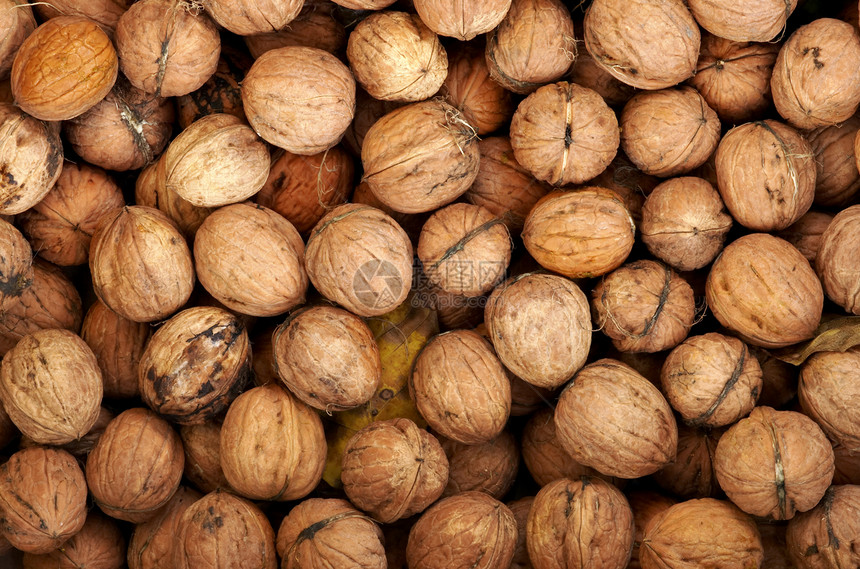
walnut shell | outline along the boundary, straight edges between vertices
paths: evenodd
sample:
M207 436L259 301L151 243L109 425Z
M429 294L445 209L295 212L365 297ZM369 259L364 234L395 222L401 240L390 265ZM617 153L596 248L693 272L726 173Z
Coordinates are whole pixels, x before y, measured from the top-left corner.
M501 364L489 344L482 336L471 330L456 330L435 336L422 350L415 361L409 383L409 392L418 410L430 426L444 437L466 444L473 445L484 443L499 435L507 422L511 406L510 383ZM449 389L452 381L458 386L456 390Z
M414 4L415 9L425 24L436 33L444 36L453 37L461 41L468 41L481 34L489 32L498 26L507 13L511 5L511 0L480 0L466 4L453 0L416 0Z
M243 37L251 56L255 59L268 51L282 47L298 45L317 48L335 54L342 53L347 43L347 33L344 25L335 18L336 5L328 0L305 0L301 10L288 26L278 31Z
M722 121L728 124L739 124L760 118L769 107L771 100L771 79L780 44L768 43L736 42L704 32L701 41L701 46L695 75L687 81L702 95L708 106L714 110Z
M606 475L622 478L636 478L655 472L675 459L678 431L670 406L656 387L626 364L610 359L601 359L582 368L564 390L559 398L554 418L558 440L573 459Z
M220 443L221 465L230 486L239 493L252 499L285 501L302 498L312 491L321 479L327 451L323 428L319 415L276 383L250 389L238 397L228 410L221 431Z
M860 453L860 434L858 414L858 408L855 402L860 395L860 373L860 352L821 352L812 355L801 367L798 395L804 413L816 421L829 438L850 453Z
M139 385L143 401L163 417L180 424L197 424L223 412L246 384L250 371L250 345L246 329L238 317L222 308L199 306L183 310L169 319L153 334L141 356L138 371Z
M305 265L310 281L321 294L357 315L367 317L385 314L401 304L406 299L412 283L412 246L407 235L392 218L376 208L355 204L345 204L334 209L321 219L308 237L305 258Z
M771 231L784 229L799 219L810 207L814 199L816 175L813 150L799 132L784 124L769 119L735 127L724 135L716 152L716 169L718 188L729 211L737 222L754 231Z
M102 169L82 163L78 164L66 162L55 185L41 201L18 217L19 224L31 243L41 257L59 266L73 266L87 263L92 235L99 223L101 216L125 205L121 189Z
M13 348L22 337L40 330L49 329L66 329L76 333L80 328L83 315L81 298L73 283L60 268L36 257L33 264L33 282L17 299L13 299L5 306L0 306L0 353L4 354Z
M205 495L186 509L180 517L175 538L174 560L176 569L220 569L253 567L263 569L278 569L275 545L275 533L263 512L251 502L227 492L216 491Z
M312 498L299 503L283 520L277 534L277 549L282 559L281 569L299 569L311 566L344 567L348 565L365 569L387 569L386 555L381 529L369 518L354 508L347 500Z
M379 521L388 524L423 511L442 495L449 473L448 460L439 442L433 435L418 427L409 419L400 418L374 422L360 430L349 439L343 451L341 480L347 497L359 508L366 511Z
M0 247L5 252L0 259L0 307L9 306L17 303L21 296L32 283L34 278L33 257L33 252L30 244L15 226L4 220L0 220Z
M611 74L623 82L638 88L653 90L670 87L683 81L694 74L700 46L700 32L698 26L682 0L596 0L586 11L584 22L584 37L586 48L595 60Z
M620 114L621 147L633 163L647 174L663 177L670 177L686 173L704 164L717 147L720 140L720 121L715 111L710 108L698 91L688 86L635 94L627 103Z
M614 346L621 351L644 352L657 352L673 348L685 339L695 320L696 309L693 291L689 284L667 266L651 260L643 260L626 264L603 277L592 292L592 305L597 326L611 338Z
M670 507L653 518L646 527L639 554L642 569L680 569L690 567L718 566L727 569L741 569L751 567L761 567L764 556L760 535L753 520L729 502L706 498L679 503Z
M149 322L164 319L181 307L190 297L195 279L193 263L188 245L174 223L161 211L143 206L127 206L104 215L92 238L89 261L95 293L111 310L128 319L139 322Z
M714 458L714 466L718 481L728 497L744 511L753 515L779 520L791 519L797 512L804 512L813 508L823 496L831 482L834 471L834 454L830 443L821 428L809 417L793 411L776 411L769 407L756 407L751 414L734 425L719 439Z
M478 135L482 136L500 129L509 121L515 109L511 92L491 78L484 53L480 44L465 44L449 56L447 76L439 92L447 102L462 112L466 121L474 127Z
M663 181L657 177L646 174L640 170L619 150L612 162L603 172L591 180L590 184L612 190L620 197L638 228L642 218L642 211L645 199Z
M856 165L855 140L860 127L860 116L852 116L842 124L820 127L804 134L815 155L816 173L816 183L814 203L823 206L846 206L860 193L860 174Z
M332 0L332 2L349 10L380 10L394 4L396 0Z
M333 55L320 49L301 46L289 46L264 53L254 63L242 82L242 99L247 118L254 130L267 142L296 154L310 155L325 151L338 143L352 120L355 112L355 80L350 70Z
M542 86L520 103L511 120L510 141L517 161L536 178L557 186L575 183L582 183L593 178L605 170L615 157L619 146L619 126L615 114L595 91L566 81Z
M645 533L645 528L652 519L665 510L677 503L677 501L657 493L649 491L636 491L626 495L628 502L633 513L634 527L634 539L630 561L627 567L629 569L640 569L639 554L641 543Z
M517 527L515 518L508 507L486 494L475 490L442 499L422 514L409 533L406 556L410 569L433 569L441 567L483 569L507 569L510 565L517 539ZM451 547L452 542L459 545L455 548Z
M728 0L689 0L689 7L699 24L714 35L736 41L756 41L767 42L784 33L786 22L798 4L797 0L753 0L741 4Z
M507 505L514 515L517 526L517 541L515 550L510 569L532 569L532 565L529 559L526 541L527 535L527 518L534 501L534 496L527 496L507 503Z
M223 44L216 70L200 88L176 99L177 115L179 126L184 129L194 122L210 114L221 113L229 114L245 120L244 110L241 98L241 82L246 72L251 66L254 60L247 51L234 44Z
M796 30L779 50L771 81L772 93L774 104L779 114L795 127L805 129L837 124L850 118L860 105L860 90L855 87L860 78L860 36L851 24L832 18L820 18Z
M856 254L856 246L860 224L860 205L855 205L843 210L836 215L822 234L820 247L815 262L816 271L828 297L850 314L860 314L860 283L857 278L860 273L860 261Z
M631 251L634 243L635 227L630 214L618 194L602 187L592 186L570 191L555 191L545 196L534 206L526 219L522 235L524 245L531 255L543 267L571 278L596 277L609 272L621 266Z
M363 89L359 86L356 90L356 103L355 116L345 132L342 143L355 156L360 158L363 142L367 132L376 121L386 114L404 105L403 103L379 100L372 97Z
M714 262L707 277L706 298L709 308L722 325L739 334L744 341L757 346L773 348L786 346L811 338L820 322L824 297L820 281L801 253L786 241L767 234L755 233L743 236L728 245Z
M490 339L501 362L518 377L536 386L552 389L564 383L585 363L591 344L591 320L587 299L582 291L574 282L556 275L532 273L510 279L498 286L490 296L485 309L485 321ZM534 328L535 321L542 323L539 329Z
M629 561L634 538L634 525L633 514L625 497L615 486L598 478L584 476L576 481L564 478L555 481L543 487L537 494L528 516L526 540L530 559L535 569L548 569L556 567L599 567L607 569L624 569Z
M174 191L182 198L199 207L215 207L240 202L254 195L263 187L269 172L269 155L267 145L255 135L253 130L240 119L232 115L220 113L203 117L188 127L171 142L159 163L157 181L159 185L163 184L168 191Z
M59 447L67 451L77 458L82 464L89 454L103 434L107 426L114 418L115 414L103 406L101 406L95 423L85 435L79 439L74 440ZM26 444L35 445L36 443L27 437L22 437L20 443L23 449Z
M160 97L180 96L193 92L202 86L216 70L221 48L220 36L214 23L208 16L194 9L191 3L183 0L141 0L133 4L119 19L115 38L121 71L136 88Z
M206 493L212 492L218 489L229 490L230 488L222 469L220 459L220 439L221 425L215 421L208 421L203 423L192 425L182 425L179 430L185 456L184 475L194 486Z
M79 336L65 329L45 329L25 336L4 356L0 376L0 398L7 413L21 432L40 444L63 444L80 438L88 432L97 419L102 398L101 372L93 352Z
M104 98L112 89L118 73L117 54L109 37L92 20L78 16L61 16L52 19L39 26L21 45L15 57L11 72L12 91L17 105L28 114L40 120L55 121L71 119L87 111Z
M348 197L354 186L354 173L355 169L353 158L339 146L335 146L321 153L312 155L299 155L284 151L276 154L264 185L254 199L261 205L272 209L290 221L301 234L306 235L328 211L346 202Z
M356 80L372 97L382 100L412 102L427 99L438 91L446 77L448 68L447 54L438 37L416 14L396 11L380 11L371 14L357 24L349 36L346 53L352 71Z
M3 31L3 35L0 39L0 78L4 79L9 76L15 55L23 41L36 29L37 25L31 6L15 0L1 0L0 5L0 27Z
M513 0L504 18L495 29L489 32L486 43L485 55L490 76L506 89L519 94L531 93L540 86L562 78L576 58L577 49L574 37L574 28L570 12L560 0Z
M573 66L564 78L571 82L593 90L601 96L610 107L621 107L634 95L636 89L613 76L602 66L598 64L587 50L581 50L577 55Z
M198 228L214 209L195 206L182 198L175 192L158 183L158 161L141 170L135 184L135 204L162 210L176 225L189 242L193 239Z
M129 569L159 569L164 566L173 567L177 566L174 559L174 548L179 521L182 515L191 505L202 497L200 493L190 487L180 486L166 505L152 519L136 525L130 538L127 555Z
M645 200L642 210L642 220L640 224L642 239L650 252L676 269L683 272L702 268L711 263L721 250L733 222L717 190L705 179L694 177L682 177L667 180L655 188Z
M109 518L102 515L96 510L87 514L85 522L81 530L64 543L61 548L45 554L25 553L22 566L26 569L77 569L83 567L90 569L120 569L125 566L126 556L125 540L117 524Z
M43 21L62 15L77 15L85 17L97 23L109 36L113 37L119 18L127 10L134 0L53 0L49 3L37 4L33 7L37 15Z
M652 476L658 486L684 499L715 497L720 494L720 489L713 466L715 449L723 431L690 427L684 423L679 423L677 455L674 460Z
M298 15L304 4L304 0L208 0L205 5L206 12L220 25L236 35L247 36L278 31L288 26Z
M434 210L455 200L467 190L477 175L480 157L475 128L465 120L457 109L440 100L430 100L404 106L390 112L378 120L367 132L361 148L361 158L364 171L363 181L367 181L375 196L386 205L397 211L405 213L420 213Z
M0 137L5 142L0 149L0 215L13 215L25 211L43 199L57 180L61 172L63 163L63 150L59 131L19 110L11 104L0 103Z
M819 504L812 510L798 515L789 522L786 532L786 541L788 552L795 566L801 569L810 569L818 567L846 567L860 563L860 553L854 545L859 530L856 512L860 506L860 487L849 485L830 487Z
M451 496L462 492L475 490L484 492L500 501L512 487L517 476L520 457L520 452L516 440L509 430L503 430L500 435L485 443L477 445L469 445L446 439L441 443L449 462L449 471L448 482L442 495L444 497Z
M292 309L304 302L308 279L304 266L304 245L299 234L291 223L270 209L248 203L242 203L219 208L202 223L195 237L194 248L197 275L204 288L227 307L240 313L258 316L274 316Z
M34 447L18 451L0 466L0 524L5 538L17 549L30 553L41 554L53 551L82 529L85 523L87 503L87 485L82 471L74 457L66 451L47 447Z
M685 421L692 426L721 427L735 422L748 414L755 405L763 384L760 364L744 343L736 338L716 333L708 333L703 335L690 337L672 351L666 359L661 374L662 390L672 407L679 412Z

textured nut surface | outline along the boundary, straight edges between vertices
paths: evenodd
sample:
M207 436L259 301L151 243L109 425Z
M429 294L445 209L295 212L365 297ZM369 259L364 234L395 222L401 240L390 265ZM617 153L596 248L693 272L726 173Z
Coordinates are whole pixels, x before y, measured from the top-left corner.
M593 90L603 97L607 104L613 108L623 106L633 95L637 91L633 87L619 80L608 72L604 67L597 63L587 50L579 50L573 66L566 76L567 80Z
M193 122L211 114L224 113L238 117L244 121L245 117L241 96L241 82L246 72L253 64L254 58L248 54L246 50L231 42L223 45L216 70L200 88L186 95L181 96L176 99L176 113L179 126L183 129L187 128Z
M36 14L40 17L42 21L62 15L79 15L90 19L96 22L109 36L113 36L119 19L134 1L132 0L53 0L50 4L38 4L34 6Z
M551 482L564 478L576 480L583 476L591 476L604 477L600 473L589 467L581 465L571 457L558 441L554 419L554 411L550 408L542 408L530 417L523 431L521 441L521 448L523 461L533 479L541 486L545 486Z
M16 303L28 287L32 284L34 276L33 259L33 252L29 243L18 229L9 222L2 220L0 224L0 246L5 253L0 260L0 307L7 306Z
M787 20L797 5L797 0L754 0L741 4L728 0L689 0L689 7L699 24L714 35L737 41L770 41L784 31Z
M4 30L4 34L0 41L0 78L7 78L10 72L16 52L27 37L34 31L37 26L32 9L29 5L22 5L16 0L3 0L0 4L0 29Z
M860 116L852 116L841 124L819 127L804 134L815 154L816 174L816 183L814 203L823 206L844 206L850 204L852 199L860 192L860 176L856 164L855 140L860 127Z
M816 271L828 297L850 314L860 314L860 263L856 252L857 240L860 235L860 205L844 209L835 216L822 234L820 247L815 262Z
M218 24L237 35L246 36L278 31L288 26L298 15L304 3L302 0L209 0L205 6L207 12Z
M179 433L182 440L185 458L184 475L195 487L206 493L212 492L218 489L229 490L230 488L222 469L220 458L220 440L221 424L215 420L193 425L184 425L179 428Z
M822 352L813 355L802 365L798 390L799 400L805 413L818 423L831 440L840 445L846 452L860 453L860 420L857 416L858 408L856 402L860 396L860 373L860 353L850 351L845 353L835 352Z
M634 527L634 539L630 561L627 569L640 569L639 552L645 529L653 518L666 509L677 503L675 500L652 491L634 491L626 495L628 502L633 513Z
M477 445L466 445L449 439L441 442L449 463L449 477L442 496L449 496L472 490L482 491L500 500L506 495L513 485L517 476L520 457L517 441L509 430L504 430L499 436L485 443Z
M449 55L448 72L439 94L445 97L446 101L462 112L466 121L475 128L480 137L500 129L510 120L515 108L511 92L495 81L491 77L484 54L479 45L469 43L461 46Z
M80 531L67 540L61 548L45 554L24 554L23 565L26 569L76 569L80 567L91 569L118 569L124 566L126 559L126 548L125 539L116 523L97 511L90 511L86 517L86 521Z
M163 183L158 183L159 169L160 160L142 169L135 183L135 204L158 209L168 216L187 239L191 240L199 227L208 215L212 212L212 208L206 208L198 207L181 198L176 192L168 190Z
M860 487L852 485L830 486L819 504L808 512L799 514L789 522L786 532L786 544L788 553L795 566L802 569L811 569L817 567L835 567L857 565L860 561L860 554L856 547L859 521L856 513L860 505Z
M417 12L426 25L438 34L455 38L461 41L469 41L478 35L490 32L503 20L511 5L511 0L481 0L467 3L457 0L419 0L413 4Z
M677 453L674 461L655 473L653 477L658 486L676 495L686 499L720 496L720 489L713 467L713 459L718 441L723 431L719 429L702 429L691 427L681 422L679 428Z
M129 541L127 560L129 569L156 569L164 565L175 567L174 548L178 525L182 513L203 495L190 487L180 486L167 504L151 519L136 525Z
M243 38L251 56L255 59L264 53L271 50L292 45L301 45L322 49L334 54L342 53L347 43L347 33L343 24L335 18L336 5L328 0L305 0L299 14L291 21L287 27L275 32L257 34Z

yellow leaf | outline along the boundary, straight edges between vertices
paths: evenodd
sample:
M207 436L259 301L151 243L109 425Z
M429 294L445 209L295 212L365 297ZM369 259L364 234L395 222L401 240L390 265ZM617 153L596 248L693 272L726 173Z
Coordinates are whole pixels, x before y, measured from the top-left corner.
M826 351L836 351L843 352L853 347L860 345L860 316L851 316L832 319L822 323L816 331L813 339L790 347L771 351L772 355L776 358L796 366L800 365L813 354Z

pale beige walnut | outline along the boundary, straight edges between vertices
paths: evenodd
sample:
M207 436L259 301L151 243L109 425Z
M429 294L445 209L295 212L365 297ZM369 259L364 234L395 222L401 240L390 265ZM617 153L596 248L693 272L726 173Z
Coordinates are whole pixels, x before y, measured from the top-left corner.
M217 207L242 201L256 194L263 186L269 173L270 160L267 146L242 119L229 114L217 113L200 118L179 134L170 144L159 162L156 181L159 186L163 184L167 191L175 191L179 196L198 207Z
M412 283L412 244L403 229L389 216L374 207L357 204L345 204L334 209L321 219L308 237L305 255L305 265L310 281L322 295L359 316L368 317L384 314L399 306L407 297Z
M481 34L489 32L498 26L507 13L512 3L511 0L480 0L468 2L461 0L416 0L414 4L415 9L422 20L428 27L438 34L455 38L461 41L468 41Z
M670 507L653 518L646 527L639 553L641 569L692 569L700 567L719 567L727 569L743 569L762 566L764 555L761 538L754 521L731 503L710 498L704 498L680 503Z
M8 415L21 432L40 444L63 444L83 437L97 420L103 392L100 369L92 351L82 339L74 333L64 329L44 329L25 336L4 356L0 373L0 399Z
M490 296L485 309L485 321L490 339L501 362L518 377L538 387L553 389L563 384L585 363L591 344L591 317L586 296L574 282L556 275L537 273L531 273L509 279L497 287ZM535 329L535 322L541 322L540 329Z
M335 146L323 152L311 155L301 155L283 151L274 154L268 176L263 186L254 199L258 204L272 209L290 221L302 235L306 235L328 211L346 202L354 186L355 160L340 146Z
M857 133L860 132L860 116L854 115L841 124L819 127L804 134L815 155L816 173L816 184L814 201L816 205L842 207L851 203L860 191L860 174L856 165L855 142Z
M34 278L33 257L33 252L30 244L21 232L11 223L5 220L0 220L0 247L5 252L0 259L0 308L17 303L21 296L32 283Z
M528 515L534 501L534 496L528 496L509 502L506 504L514 515L517 526L517 541L513 557L511 562L510 569L532 569L532 565L529 559L526 541L527 536L527 532L526 528Z
M317 48L335 54L342 53L347 43L347 32L344 25L335 17L336 11L336 5L329 0L305 0L302 8L298 15L290 22L288 26L278 31L246 36L243 39L252 57L256 59L264 53L278 48L297 45Z
M506 89L519 94L531 93L542 85L559 80L568 70L576 57L577 49L574 37L574 27L570 12L560 0L513 0L504 18L495 29L487 34L485 54L490 76Z
M374 521L356 509L347 500L312 498L299 503L283 520L277 533L277 550L282 559L281 569L302 569L306 567L359 567L363 569L384 569L388 568L382 531Z
M620 197L638 229L643 217L643 209L645 200L663 180L654 176L646 174L637 168L620 149L616 156L610 164L604 171L589 182L591 185L598 186L614 191Z
M333 55L320 49L302 46L289 46L265 52L254 63L242 82L242 100L247 118L254 130L267 142L293 153L309 155L325 151L339 142L354 116L356 84L350 69Z
M238 493L252 499L285 501L302 498L312 491L321 479L327 451L322 422L318 414L276 383L250 389L239 396L229 408L222 425L220 441L221 464L225 476L233 489Z
M628 479L636 478L653 473L667 465L675 458L678 438L677 426L669 404L657 388L632 368L616 360L606 358L587 365L579 371L561 394L554 415L557 437L562 446L577 462L594 468L605 475Z
M698 25L682 0L595 0L586 12L584 22L584 34L585 46L594 59L611 74L623 82L638 88L655 90L673 86L691 77L695 72L700 45L700 33Z
M823 308L824 296L821 283L806 258L788 242L768 234L750 233L730 243L712 265L706 281L706 299L710 310L722 325L740 335L745 342L765 348L783 347L811 338L819 324Z
M449 55L448 72L439 94L445 97L446 101L461 111L466 121L473 125L478 135L482 136L501 129L510 119L515 109L512 94L501 85L492 79L480 44L472 42L463 46Z
M126 565L126 543L118 525L112 520L96 511L92 511L87 514L86 520L81 530L64 543L60 548L49 553L41 554L26 553L23 558L23 569L120 569Z
M429 100L400 107L381 117L367 132L361 147L361 158L364 171L363 179L378 199L391 208L402 213L420 213L434 210L453 201L467 191L477 175L480 158L475 127L468 122L456 108L440 100Z
M164 319L183 306L190 297L195 281L194 267L188 245L175 224L161 211L145 206L127 206L104 215L92 237L89 259L89 266L96 296L111 309L127 319L139 322L149 322Z
M857 402L860 398L860 353L850 352L822 352L814 354L802 365L798 390L799 400L804 412L819 424L828 437L849 453L860 453L860 421Z
M406 551L406 558L410 569L462 568L481 569L507 569L511 563L517 539L517 525L513 514L507 506L482 492L472 491L442 499L422 514L409 533ZM451 543L458 543L458 548L451 547Z
M180 427L179 433L182 440L185 457L184 472L185 477L197 488L206 493L212 492L218 489L229 490L230 488L222 469L220 459L220 440L221 424L213 419L206 422L193 425L184 425Z
M860 36L852 24L831 18L819 18L795 31L780 49L775 65L771 81L773 102L780 115L796 128L805 129L837 124L850 118L860 105L860 90L856 86L860 78Z
M237 35L247 36L278 31L287 27L298 15L304 4L304 0L208 0L205 4L205 8L208 14L221 26Z
M611 190L595 186L590 186L568 191L555 191L545 196L534 206L526 219L522 235L525 247L536 261L543 267L571 278L596 277L607 273L621 266L631 251L634 243L635 225L620 196Z
M611 339L614 346L620 351L643 352L658 352L675 347L686 338L695 320L696 310L693 290L685 280L667 266L652 260L641 260L624 265L604 276L592 291L592 304L596 325Z
M771 231L784 229L799 219L811 206L815 195L816 171L813 149L805 138L793 128L780 122L768 119L735 127L725 134L719 144L716 154L716 170L718 189L732 217L740 224L755 231Z
M834 455L831 444L819 426L807 416L793 411L776 411L769 407L755 407L750 415L732 426L719 440L714 459L714 466L719 484L728 497L740 508L749 514L779 520L791 519L796 513L810 510L818 503L831 483L834 471Z
M202 497L200 493L190 487L180 486L166 505L151 519L136 525L129 540L127 555L128 569L159 569L163 567L177 567L174 557L175 551L175 543L179 521L183 513L195 502Z
M153 334L140 358L138 369L139 386L142 400L161 416L179 424L197 424L212 418L223 412L243 389L249 378L251 350L246 328L236 315L220 307L196 306L179 312L168 320Z
M540 87L519 104L511 120L510 141L517 161L536 178L554 185L580 184L593 178L603 172L616 156L620 141L619 124L615 114L595 91L573 83L560 82Z
M174 106L168 98L152 96L131 85L122 75L106 97L85 113L63 123L63 135L78 155L94 165L111 170L124 171L137 169L152 163L168 143L172 131L174 116Z
M18 0L3 0L0 4L0 30L3 30L3 34L0 38L0 78L4 79L9 76L15 55L23 42L35 29L37 25L30 5Z
M720 121L716 113L696 90L688 86L635 94L627 103L620 114L621 147L633 163L645 173L662 177L669 177L687 173L703 164L716 149L721 135Z
M158 161L141 170L135 183L134 201L136 205L145 206L157 209L165 213L180 230L187 240L191 241L199 227L213 209L195 206L182 198L174 191L169 190L162 184L158 184Z
M609 569L624 569L629 561L634 538L634 518L628 501L615 486L598 478L584 476L576 480L563 478L544 486L537 494L528 516L526 541L530 560L535 569L590 567Z
M401 418L374 422L359 431L350 438L343 451L341 480L346 494L352 503L381 522L389 524L422 512L440 497L448 480L449 465L445 452L436 438L409 419Z
M134 3L119 19L115 38L121 70L131 84L147 93L162 97L180 96L193 92L202 86L216 70L221 48L220 38L214 22L205 14L194 8L192 3L185 0L142 0Z
M217 491L205 495L185 510L180 517L175 537L174 554L174 569L222 569L245 568L274 569L278 567L275 545L275 533L265 514L253 502L226 492Z
M258 316L272 316L281 314L303 303L309 281L304 266L304 245L299 234L290 222L271 209L248 203L240 203L219 208L200 225L194 241L194 254L198 279L204 288L227 307L240 313Z
M97 300L88 309L81 328L81 337L89 346L95 355L102 373L103 390L105 398L129 398L139 395L138 370L139 362L151 332L148 324L135 322L124 318L113 312L103 303Z
M819 249L815 262L816 271L828 297L850 314L860 314L860 259L856 253L860 224L860 204L846 208L838 213L823 232Z
M13 348L22 337L40 330L53 329L65 329L76 333L80 329L83 316L82 300L74 284L59 267L38 258L33 261L33 277L32 282L19 297L11 299L5 306L0 306L0 353L4 354Z
M426 222L421 231L416 252L426 276L443 290L450 293L472 297L488 293L504 278L510 262L511 248L511 237L502 219L483 207L470 204L456 203L437 210Z
M631 492L626 495L628 502L633 513L634 527L634 540L628 569L641 569L639 558L639 552L645 529L650 521L659 514L679 502L659 493L645 490Z
M373 97L382 100L410 102L421 101L434 95L440 88L448 72L448 61L447 54L438 37L416 14L396 11L380 11L370 15L358 23L349 35L346 54L356 81Z
M758 43L728 40L706 32L702 34L701 46L695 75L687 82L697 90L722 121L730 125L742 123L760 118L771 104L771 86L770 82L780 45L776 43Z
M37 203L49 192L61 173L63 162L63 149L58 130L41 121L30 116L11 104L0 103L0 138L4 141L0 151L0 215L13 215L25 211Z
M377 345L373 333L361 318L343 309L322 305L294 311L275 332L273 338L276 369L281 380L292 393L306 404L329 413L353 408L368 402L376 392L381 378L382 366Z
M34 5L35 13L44 21L62 15L79 15L90 19L96 22L109 36L113 37L119 19L124 12L130 7L134 0L52 0L48 2Z
M16 104L26 113L40 120L55 121L71 119L87 111L104 98L112 89L118 73L117 53L108 35L92 20L79 16L61 16L52 19L41 25L22 43L16 54L11 71L11 85Z
M611 108L622 107L636 92L635 88L621 81L607 71L604 67L597 63L587 50L580 50L572 67L564 78L569 81L593 90L601 96Z
M681 422L678 426L679 433L677 453L674 461L652 475L658 486L671 493L685 499L719 496L721 491L716 477L713 464L716 447L723 430L717 429L702 429L689 426Z
M192 123L210 114L223 113L229 114L245 120L245 116L241 96L241 82L254 60L247 51L233 42L223 45L216 70L200 88L176 99L176 111L179 127L185 129Z
M785 30L787 20L798 4L797 0L756 0L740 3L729 0L689 0L689 7L699 24L714 35L737 41L755 41L766 42L776 39L780 39Z
M852 485L830 486L819 504L813 510L798 515L789 522L786 532L786 542L788 554L797 569L813 569L831 567L848 567L860 564L860 552L857 548L857 538L860 527L857 512L860 507L860 487Z
M685 422L693 426L719 427L731 424L748 414L755 405L763 385L760 365L744 343L736 338L715 332L688 338L668 355L662 369L661 378L662 389L672 407L680 413Z
M727 235L732 226L732 221L718 192L709 182L701 178L687 176L667 180L656 187L646 198L642 207L641 238L651 253L678 270L685 271L700 269L710 264L722 249Z
M449 463L449 471L448 482L441 496L446 497L472 490L481 491L500 501L512 487L517 476L520 457L520 452L515 438L509 430L504 430L494 439L478 445L468 445L447 439L441 442Z
M87 513L87 483L75 457L63 450L38 446L15 452L0 468L0 523L3 535L14 548L30 553L41 554L52 552L83 528Z
M113 179L102 169L83 163L77 164L66 162L56 183L40 202L18 216L17 221L32 245L41 257L59 266L71 266L87 264L91 239L102 215L125 205L122 191Z

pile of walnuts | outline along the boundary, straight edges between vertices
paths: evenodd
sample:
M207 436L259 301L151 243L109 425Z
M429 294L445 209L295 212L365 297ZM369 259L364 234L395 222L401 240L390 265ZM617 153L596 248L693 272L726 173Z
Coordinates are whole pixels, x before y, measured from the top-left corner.
M127 0L0 1L0 567L341 569L812 568L860 566L860 12L857 0L805 3L794 0Z

